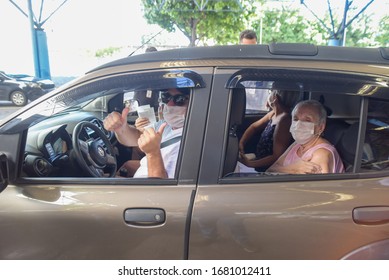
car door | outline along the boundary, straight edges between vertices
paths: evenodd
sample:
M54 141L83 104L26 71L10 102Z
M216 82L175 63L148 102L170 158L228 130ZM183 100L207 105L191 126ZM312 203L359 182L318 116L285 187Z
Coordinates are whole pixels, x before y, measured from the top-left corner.
M332 73L305 72L279 69L269 66L263 69L259 67L250 69L216 69L215 74L214 89L212 93L207 128L208 126L192 219L189 259L339 259L343 258L368 259L387 259L387 244L389 228L388 217L389 198L387 159L389 152L386 144L387 134L385 128L387 107L383 107L382 101L374 100L375 93L381 98L387 98L389 93L386 88L364 76L356 77ZM255 174L242 174L233 172L237 159L237 147L239 126L243 121L242 106L233 104L242 104L242 89L245 73L248 79L271 81L280 80L286 76L295 78L298 85L302 86L301 96L306 99L320 99L320 95L327 100L325 104L334 109L332 119L347 118L348 122L357 123L357 133L346 131L346 147L354 149L354 168L342 174L296 175L259 173ZM368 135L379 131L381 136L375 136L375 146L380 148L380 156L366 160L369 153L366 148ZM381 122L375 122L377 130L365 129L369 119L379 117ZM370 96L364 97L357 93L366 88L373 90ZM351 89L355 91L355 96L350 95ZM308 83L310 90L304 90Z
M0 74L0 100L5 101L3 100L8 100L7 92L8 92L5 78L1 75L1 72Z
M140 71L123 71L123 66L118 73L94 73L58 91L51 92L46 99L23 111L13 119L9 119L0 129L1 136L0 149L6 155L9 168L9 184L0 194L0 259L187 259L187 238L189 234L189 223L196 184L205 124L205 120L213 68L156 70ZM103 94L108 98L118 92L129 90L142 90L168 88L174 86L190 87L191 91L190 104L187 114L176 172L175 179L141 178L112 178L32 176L22 170L26 160L25 154L27 150L34 156L32 146L34 142L28 137L35 123L40 124L46 122L49 128L59 119L70 128L70 120L76 120L87 113L71 115L70 110L63 110L68 102L74 105L88 103L89 97L99 97ZM97 110L95 116L101 120L109 113L108 107L117 108L121 104L111 97L113 104L91 103ZM42 161L37 161L38 168L42 168Z

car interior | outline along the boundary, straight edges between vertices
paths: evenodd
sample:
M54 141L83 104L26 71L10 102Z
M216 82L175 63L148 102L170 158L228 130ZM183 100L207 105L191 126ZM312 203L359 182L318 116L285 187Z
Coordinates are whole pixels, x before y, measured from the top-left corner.
M144 154L136 147L127 147L119 143L112 132L105 129L103 123L104 118L112 111L121 112L124 106L130 107L130 111L127 117L127 122L133 126L138 117L137 108L142 105L148 104L153 108L156 115L158 115L160 90L152 90L130 91L122 90L115 93L111 90L102 97L86 101L74 107L70 107L41 121L29 128L26 140L26 145L23 169L23 176L32 177L115 177L119 167L128 160L140 160ZM108 104L105 109L100 106L104 103Z
M259 176L253 173L245 174L234 172L238 159L238 146L240 138L249 125L264 116L268 111L266 102L269 91L275 86L288 92L288 104L291 108L301 100L315 99L322 103L328 115L324 137L335 146L343 161L347 173L371 172L384 170L389 167L389 103L389 89L372 77L359 76L354 74L313 71L287 71L280 69L242 69L233 75L225 86L230 90L229 115L226 133L224 164L221 177L242 177ZM128 77L117 76L107 81L87 84L41 103L36 110L39 114L24 117L26 121L22 119L7 124L22 129L33 117L35 125L30 126L25 136L25 148L22 177L116 177L120 168L127 160L139 160L145 155L137 148L124 147L116 139L113 133L105 130L103 126L103 119L112 111L121 112L125 105L130 108L128 123L133 125L138 116L137 107L149 104L154 110L156 116L160 116L159 107L160 90L179 85L193 87L193 77L180 82L176 81L163 83L159 78L148 89L141 85L148 84L148 79L164 75L164 72L152 74L152 77L131 75L132 87L128 87ZM255 151L258 137L246 144L246 153Z
M118 142L113 132L107 131L103 125L104 118L113 111L121 112L125 106L129 107L130 111L127 117L128 124L134 124L138 116L137 107L148 104L153 108L156 116L160 114L158 110L160 102L160 92L169 88L181 88L202 87L203 82L198 74L185 70L183 71L157 71L139 74L116 75L103 80L92 81L70 89L39 103L35 110L31 110L7 124L4 129L12 132L25 131L25 149L21 177L115 177L119 175L118 170L123 163L130 159L139 160L143 155L139 148L125 147Z
M264 116L268 111L266 104L267 96L272 88L288 90L288 104L291 108L300 101L311 99L319 101L327 111L327 118L326 127L323 135L337 150L344 164L346 173L370 172L384 170L389 167L389 149L387 143L389 128L388 109L388 100L381 98L389 95L388 88L376 82L371 77L360 77L344 74L337 76L326 73L321 75L314 72L290 72L286 78L268 80L271 76L282 72L273 69L273 73L264 73L260 70L252 69L240 70L230 81L229 86L231 90L231 104L228 131L228 136L223 174L224 177L251 177L259 175L254 173L238 173L234 171L237 163L239 139L250 125ZM254 153L259 139L259 134L246 144L244 153ZM262 175L271 175L266 172Z

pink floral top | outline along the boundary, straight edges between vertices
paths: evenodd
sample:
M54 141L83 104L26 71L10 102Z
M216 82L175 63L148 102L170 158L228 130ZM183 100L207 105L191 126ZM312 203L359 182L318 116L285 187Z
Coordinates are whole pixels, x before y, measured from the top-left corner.
M332 163L333 168L332 173L344 173L344 166L342 161L337 151L333 145L327 143L323 143L316 145L305 152L301 158L297 155L297 151L301 146L300 144L294 143L287 153L287 156L285 157L283 165L286 166L295 162L300 159L305 159L310 158L315 151L319 149L323 148L331 152L333 160L333 165Z

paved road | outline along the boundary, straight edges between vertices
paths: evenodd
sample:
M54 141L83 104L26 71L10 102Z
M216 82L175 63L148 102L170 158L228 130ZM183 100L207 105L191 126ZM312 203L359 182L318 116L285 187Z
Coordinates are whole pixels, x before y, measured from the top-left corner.
M0 120L12 113L16 111L22 107L20 107L15 106L10 102L4 101L0 101Z

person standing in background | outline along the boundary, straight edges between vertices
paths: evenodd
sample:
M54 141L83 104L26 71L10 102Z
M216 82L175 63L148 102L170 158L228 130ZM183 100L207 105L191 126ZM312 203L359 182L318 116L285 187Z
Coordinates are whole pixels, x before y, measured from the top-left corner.
M239 44L257 44L257 36L255 31L247 29L241 32L239 38Z

